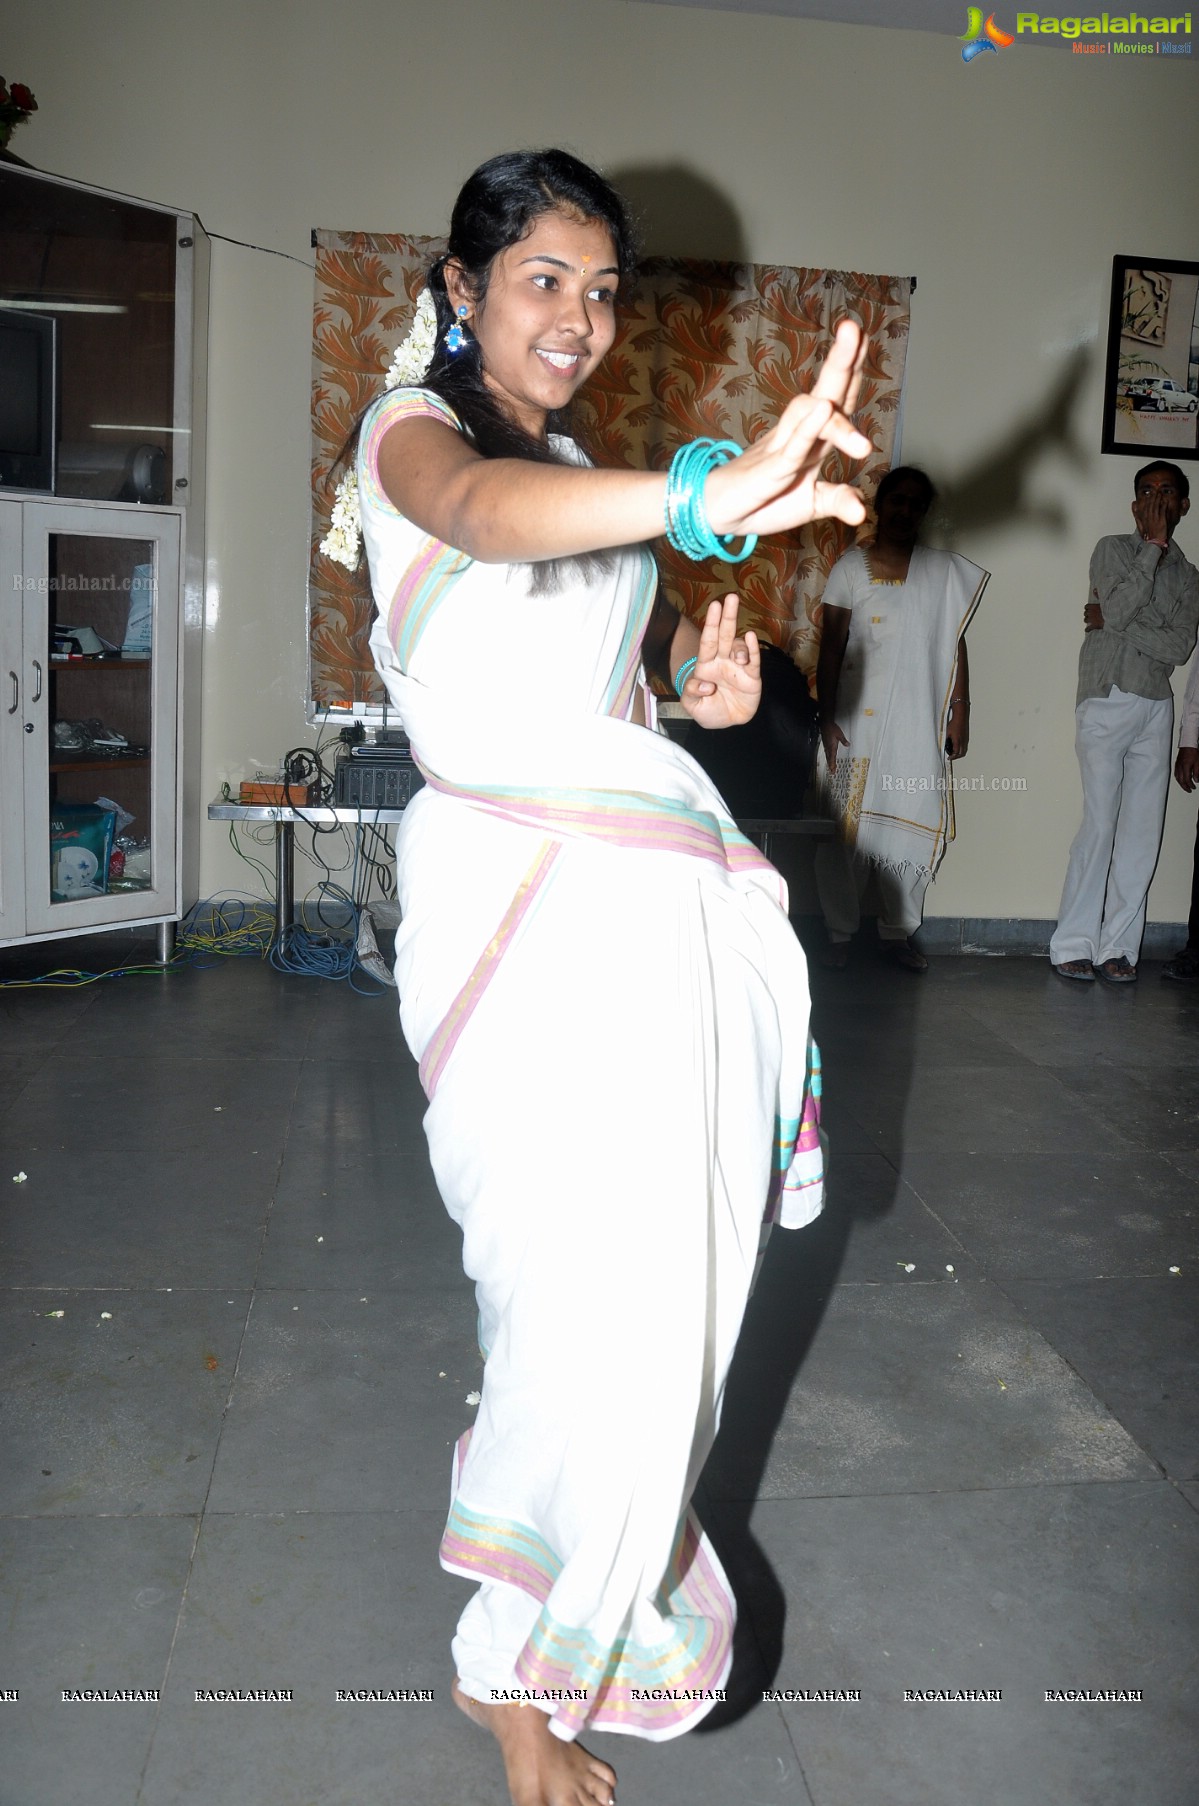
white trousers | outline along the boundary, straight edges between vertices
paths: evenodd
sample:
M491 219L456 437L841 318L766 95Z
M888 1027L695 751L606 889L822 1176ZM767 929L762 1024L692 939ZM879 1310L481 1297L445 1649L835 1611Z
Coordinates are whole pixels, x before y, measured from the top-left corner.
M1170 771L1173 734L1173 699L1149 699L1112 689L1108 697L1086 699L1076 710L1076 748L1083 782L1083 819L1070 852L1056 930L1050 943L1050 958L1054 965L1087 958L1097 965L1122 956L1135 966L1144 930L1147 895L1159 855Z
M839 839L829 839L818 842L814 864L818 895L829 938L834 943L849 941L859 928L862 901L872 874L875 878L880 907L877 930L882 941L906 941L921 925L925 892L930 881L927 873L909 870L901 874L873 869L867 860L849 851Z

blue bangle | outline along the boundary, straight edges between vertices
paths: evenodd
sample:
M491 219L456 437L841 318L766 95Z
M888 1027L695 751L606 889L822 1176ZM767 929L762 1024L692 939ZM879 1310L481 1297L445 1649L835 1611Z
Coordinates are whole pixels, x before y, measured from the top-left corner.
M691 672L698 662L697 655L689 658L681 665L674 679L674 686L677 694L681 700L684 686Z
M747 534L739 551L732 550L734 535L718 536L711 527L703 502L704 487L711 470L741 454L742 448L734 442L700 438L681 448L671 461L666 498L666 535L672 547L694 561L714 558L734 564L743 560L756 548L757 535Z

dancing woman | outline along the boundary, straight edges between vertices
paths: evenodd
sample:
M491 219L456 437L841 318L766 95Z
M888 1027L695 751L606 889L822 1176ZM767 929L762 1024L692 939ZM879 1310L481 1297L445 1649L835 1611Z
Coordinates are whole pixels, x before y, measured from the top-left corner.
M861 520L857 490L818 478L828 451L859 459L871 448L850 422L861 334L844 324L814 389L740 457L686 447L668 475L595 469L562 429L567 404L613 344L617 290L633 259L624 205L603 179L568 154L552 151L498 156L469 178L455 206L447 251L428 274L439 337L421 384L389 391L365 417L358 452L359 505L378 611L371 650L428 781L406 812L396 851L402 916L396 963L403 1026L430 1101L425 1126L440 1194L464 1233L464 1267L476 1285L485 1376L476 1426L459 1448L442 1565L480 1582L454 1637L455 1701L499 1740L516 1806L594 1806L614 1799L615 1773L574 1740L586 1726L661 1739L683 1732L708 1710L731 1664L732 1600L718 1562L688 1507L710 1446L767 1214L797 1226L819 1209L819 1147L804 1110L808 1006L806 971L777 874L737 831L705 775L650 722L643 671L658 668L696 721L713 728L752 717L761 690L757 641L736 636L737 597L712 604L702 631L661 602L647 542L670 530L694 556L726 556L723 538L793 528L819 515Z

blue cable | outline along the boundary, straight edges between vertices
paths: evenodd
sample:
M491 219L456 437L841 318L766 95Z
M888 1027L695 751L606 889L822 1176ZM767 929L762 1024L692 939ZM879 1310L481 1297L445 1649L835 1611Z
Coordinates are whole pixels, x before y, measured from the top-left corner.
M349 911L349 938L311 931L302 921L287 926L271 947L270 962L277 970L295 975L347 982L352 990L366 997L381 997L389 988L374 977L358 958L357 945L362 911L353 894L357 887L361 836L359 832L356 837L350 893L327 879L318 884L318 918L322 902L327 898ZM374 989L364 989L355 979L356 970L364 971Z

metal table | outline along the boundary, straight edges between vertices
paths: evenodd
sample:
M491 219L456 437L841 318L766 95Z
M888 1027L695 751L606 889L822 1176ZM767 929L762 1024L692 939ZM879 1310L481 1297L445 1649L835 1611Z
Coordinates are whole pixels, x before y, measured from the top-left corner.
M276 899L275 908L275 934L277 939L292 923L294 912L294 827L297 822L326 826L337 824L368 827L396 825L402 821L405 809L317 806L251 805L218 798L207 806L208 820L219 821L271 822L275 825Z
M294 827L297 822L319 825L386 826L401 823L405 809L316 806L297 808L291 806L242 804L219 798L208 805L208 820L218 821L272 822L275 826L276 882L275 933L278 938L292 922L294 911ZM741 819L736 825L758 845L768 859L771 855L771 837L778 834L828 838L834 833L832 822L820 817Z

